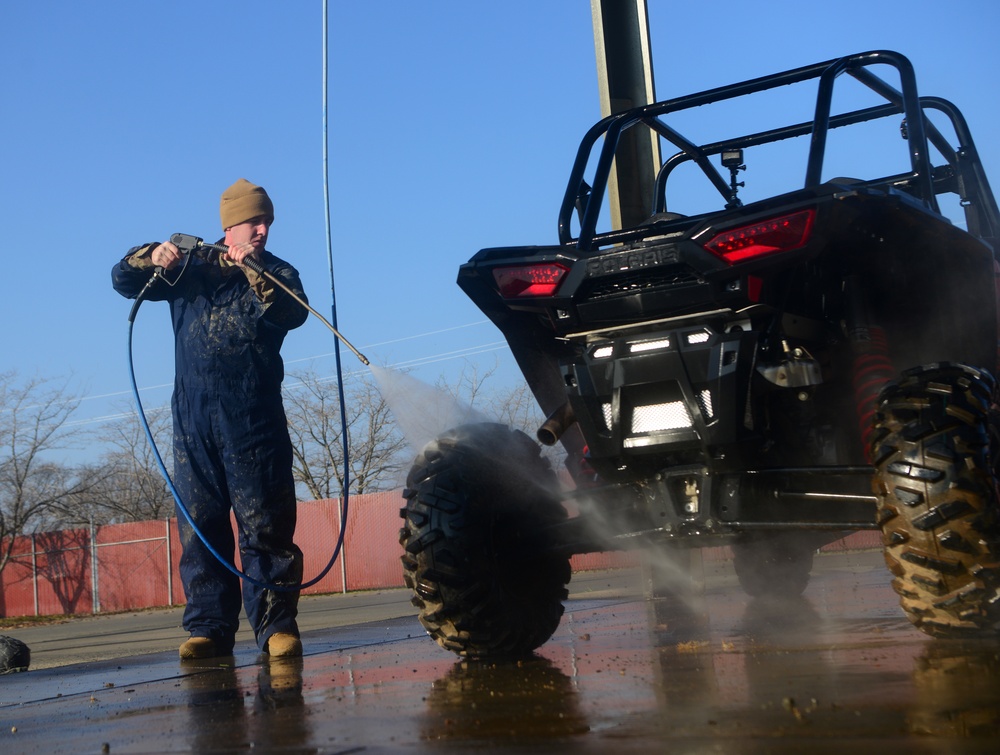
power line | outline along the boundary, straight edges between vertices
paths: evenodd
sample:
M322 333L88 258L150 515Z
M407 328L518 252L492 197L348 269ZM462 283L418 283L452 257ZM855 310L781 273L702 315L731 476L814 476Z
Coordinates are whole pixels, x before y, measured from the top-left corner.
M404 370L503 350L508 347L505 341L496 341L431 355L423 356L386 365L389 369ZM135 411L125 411L83 419L69 421L65 423L66 428L97 424L120 419L133 415ZM120 391L85 397L79 400L108 399L131 394L131 391ZM477 324L471 322L469 325L456 327L398 339L386 343L410 340L424 336ZM172 388L172 382L139 388L141 393L159 389ZM366 370L357 369L346 373L345 377L353 377L360 374L364 374ZM150 407L149 411L169 408L169 402L155 407ZM284 387L291 389L302 383L290 382ZM307 361L311 358L304 358L295 362ZM372 347L364 346L366 350Z
M455 331L489 323L489 320L480 320L461 325L449 327L369 344L362 346L362 350L369 350L383 346L390 345ZM78 399L79 402L113 398L126 395L131 395L131 391L118 391L86 396ZM440 354L420 358L388 366L397 368L424 363L424 359L429 363L443 360ZM284 361L286 365L310 361L333 356L333 351ZM172 388L173 382L142 387L139 391L146 392L153 390ZM483 346L467 347L473 349L485 348ZM492 350L493 344L487 344L488 350ZM445 352L445 354L455 354L459 352Z
M413 335L365 345L361 347L365 351L387 345L389 345L454 331L484 324L489 322L489 320L482 320L474 322ZM285 365L316 359L333 356L334 352L304 357L292 360L285 360Z

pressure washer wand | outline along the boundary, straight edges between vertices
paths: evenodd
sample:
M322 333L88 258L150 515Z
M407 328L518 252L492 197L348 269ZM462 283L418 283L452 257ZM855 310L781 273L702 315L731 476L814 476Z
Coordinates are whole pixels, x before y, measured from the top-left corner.
M326 318L312 307L281 280L267 270L255 259L248 257L243 260L242 264L273 283L283 290L311 313L324 323L329 330L366 366L370 366L370 361L343 336ZM171 241L181 251L187 254L196 253L200 251L218 254L226 254L229 250L228 245L206 243L200 238L185 234L178 233L171 236Z

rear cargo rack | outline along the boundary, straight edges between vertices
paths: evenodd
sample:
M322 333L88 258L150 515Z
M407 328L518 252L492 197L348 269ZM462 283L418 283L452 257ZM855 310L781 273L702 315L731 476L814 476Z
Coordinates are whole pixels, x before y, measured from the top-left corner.
M884 179L861 179L863 185L903 188L934 212L940 212L936 196L946 192L959 193L966 214L969 233L994 244L1000 227L1000 212L985 175L964 117L952 103L937 97L918 97L913 67L908 59L899 53L882 50L856 54L648 105L611 115L593 126L581 142L560 210L558 223L560 244L588 251L599 245L627 240L629 228L598 235L596 228L617 147L624 131L642 124L679 150L662 163L653 190L653 213L665 212L666 181L677 166L693 161L727 202L733 201L733 187L708 158L727 150L736 150L811 134L803 189L820 185L829 130L903 114L911 172ZM687 138L661 119L672 113L810 80L819 79L813 120L700 145ZM831 112L835 79L845 73L886 101L881 104L840 114ZM958 141L956 147L924 116L927 109L939 110L950 120ZM901 79L897 89L869 70L872 65L888 65L896 69ZM602 144L590 186L583 177L600 140ZM936 168L930 162L929 143L942 155L947 164ZM579 213L579 235L574 237L571 227L575 213Z

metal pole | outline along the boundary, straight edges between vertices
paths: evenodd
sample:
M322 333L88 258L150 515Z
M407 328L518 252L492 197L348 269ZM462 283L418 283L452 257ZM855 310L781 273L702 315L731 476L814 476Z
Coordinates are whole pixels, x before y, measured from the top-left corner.
M168 516L165 521L166 555L167 577L167 590L168 606L174 606L173 595L172 568L171 533L170 528L170 517Z
M322 146L323 181L326 241L331 293L331 323L337 328L337 318L336 295L332 244L332 223L330 207L329 177L328 94L328 37L329 28L328 3L324 0L322 16L322 129L323 133ZM347 519L342 515L349 496L350 470L348 455L349 442L347 420L341 410L341 433L344 456L344 476L343 497L338 503L338 519L342 520L340 524L340 562L342 581L342 592L347 593L346 570L346 537L344 529ZM339 338L335 338L334 347L336 380L343 410L343 374Z
M90 545L91 557L92 603L92 613L97 615L100 611L98 564L96 537L96 531L92 516L91 515L89 526Z
M655 102L655 95L646 0L591 0L602 117ZM632 128L622 134L608 186L612 223L615 229L637 225L652 213L655 178L661 163L658 138L647 128Z
M40 613L38 583L37 560L36 538L35 533L31 533L31 552L32 574L33 595L34 609L34 615L39 617Z
M341 547L340 560L340 565L342 581L342 593L345 594L348 592L347 581L346 558L346 535ZM338 519L340 523L340 531L343 532L346 525L346 521L343 517L343 511L342 500L338 498L337 505Z

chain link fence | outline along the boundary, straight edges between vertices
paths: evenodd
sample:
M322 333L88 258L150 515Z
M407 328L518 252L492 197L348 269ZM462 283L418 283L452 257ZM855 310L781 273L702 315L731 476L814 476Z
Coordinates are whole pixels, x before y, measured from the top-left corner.
M185 602L178 571L180 552L176 518L164 520L105 525L24 536L15 540L10 561L0 576L0 617L87 614L136 610L177 605ZM341 556L320 582L302 592L312 594L403 587L398 538L402 492L396 491L350 497L346 538ZM339 499L299 503L296 542L304 552L305 579L311 579L326 567L333 552L342 525ZM573 557L574 572L637 565L635 553L591 553ZM827 546L823 550L867 550L881 547L879 532L863 530ZM726 560L732 557L728 547L703 549L705 560Z

